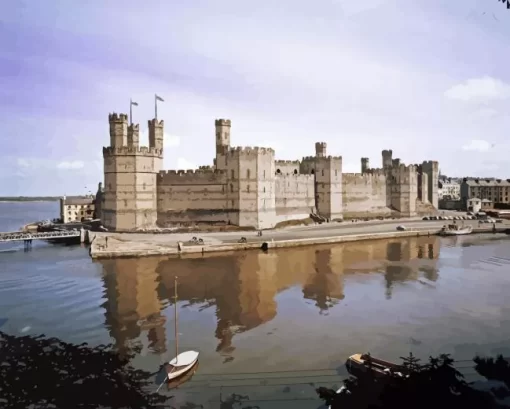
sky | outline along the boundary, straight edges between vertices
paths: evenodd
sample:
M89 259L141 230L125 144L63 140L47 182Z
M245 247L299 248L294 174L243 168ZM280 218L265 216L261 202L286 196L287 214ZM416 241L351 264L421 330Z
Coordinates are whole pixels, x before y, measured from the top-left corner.
M328 154L343 156L343 172L360 172L360 157L369 157L371 167L381 167L381 150L388 149L405 163L420 163L425 160L438 160L442 172L450 176L510 177L507 164L510 142L510 12L496 0L371 0L290 0L245 2L236 0L149 0L142 2L135 0L51 0L41 1L7 0L0 19L0 195L68 195L95 192L102 179L102 147L109 144L108 112L128 113L130 97L140 105L133 112L134 122L140 123L143 143L147 144L147 121L154 117L154 93L166 100L158 105L158 117L165 121L165 169L188 169L201 165L211 165L214 154L214 119L232 119L231 145L274 147L277 159L297 159L314 154L314 142L327 141Z

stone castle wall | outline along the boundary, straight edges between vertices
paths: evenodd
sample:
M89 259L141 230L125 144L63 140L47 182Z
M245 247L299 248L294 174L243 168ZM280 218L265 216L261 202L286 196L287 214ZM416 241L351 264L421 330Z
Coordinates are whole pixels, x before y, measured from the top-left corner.
M149 120L149 147L139 147L139 126L135 124L128 125L126 115L110 114L110 146L103 148L104 166L104 189L101 216L104 226L112 230L124 231L200 223L251 226L258 228L270 228L283 221L308 218L313 213L329 219L387 216L395 212L405 216L415 216L418 204L427 200L433 205L437 198L438 163L432 161L407 166L392 158L392 150L382 151L383 169L368 169L368 158L361 158L362 173L342 173L342 157L326 155L327 145L324 141L315 143L315 155L298 160L275 160L274 149L257 147L230 147L231 122L227 120L216 120L216 155L213 166L203 166L196 170L161 170L163 157L163 121Z

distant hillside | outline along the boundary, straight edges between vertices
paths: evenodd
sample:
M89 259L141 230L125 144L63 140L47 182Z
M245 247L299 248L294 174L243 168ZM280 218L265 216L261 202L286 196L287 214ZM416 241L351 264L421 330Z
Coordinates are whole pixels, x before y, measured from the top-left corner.
M1 197L0 195L0 202L26 202L43 201L47 202L54 201L58 201L62 197L60 196L30 196L8 197ZM75 196L73 197L80 198L86 198L86 196Z

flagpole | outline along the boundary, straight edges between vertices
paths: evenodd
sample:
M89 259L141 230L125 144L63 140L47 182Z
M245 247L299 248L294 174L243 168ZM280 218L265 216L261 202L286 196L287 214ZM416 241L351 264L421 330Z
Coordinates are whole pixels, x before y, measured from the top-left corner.
M130 108L129 115L130 113L129 120L131 126L133 124L132 119L132 99L130 99Z
M157 96L155 93L155 118L157 122Z

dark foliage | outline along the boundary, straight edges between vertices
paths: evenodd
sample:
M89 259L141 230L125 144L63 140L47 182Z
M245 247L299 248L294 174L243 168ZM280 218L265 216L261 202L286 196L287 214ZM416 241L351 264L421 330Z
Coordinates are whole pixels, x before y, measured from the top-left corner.
M506 4L506 8L509 9L510 9L510 0L498 0L498 2L500 2L504 4Z
M125 408L150 409L161 407L168 397L148 391L150 373L131 367L130 362L134 354L129 352L120 357L108 346L89 347L86 343L78 345L63 342L55 338L25 336L19 337L6 334L0 331L0 407L7 409L30 408L80 409L101 407L115 409Z
M344 389L339 393L333 390L325 388L318 388L317 392L320 398L333 409L338 408L360 409L413 408L417 409L434 408L475 408L479 409L502 408L501 404L497 404L495 398L502 399L510 395L507 388L492 389L492 391L482 391L474 388L464 380L462 374L453 367L454 361L449 355L442 355L437 358L430 358L428 364L420 365L418 360L411 353L410 357L402 358L404 371L409 376L400 376L395 373L377 377L371 376L369 370L366 376L352 377L344 381ZM510 364L501 356L496 359L474 357L475 368L478 373L487 379L502 381L510 388ZM370 368L370 358L366 364Z

